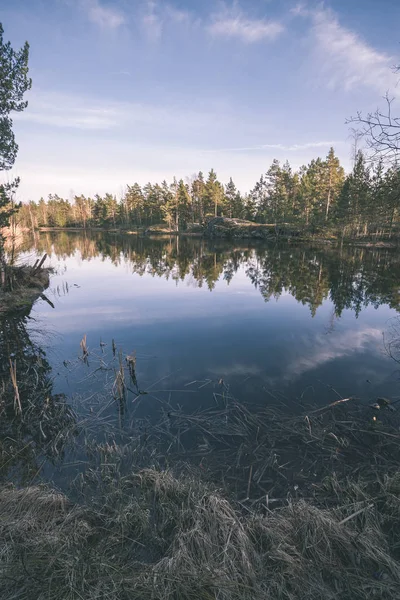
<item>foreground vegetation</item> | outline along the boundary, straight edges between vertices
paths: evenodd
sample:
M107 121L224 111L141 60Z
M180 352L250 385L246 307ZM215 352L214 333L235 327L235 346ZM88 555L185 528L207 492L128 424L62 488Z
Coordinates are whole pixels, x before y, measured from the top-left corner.
M311 406L300 399L297 410L278 392L271 393L271 403L259 407L238 403L223 380L213 382L213 405L206 409L183 409L139 386L135 357L122 355L112 342L112 356L90 350L85 335L81 343L81 364L107 377L103 393L83 399L75 409L73 400L54 392L50 366L40 345L34 341L26 312L15 318L1 316L2 345L0 405L0 591L3 600L21 599L54 600L107 599L204 600L218 599L353 600L397 598L400 581L400 423L397 400L382 398L366 401L338 397L327 405ZM396 320L389 343L391 356L398 361L400 345ZM157 417L148 420L138 408L153 401L158 405ZM55 486L56 473L61 473L62 489ZM190 382L191 389L203 382Z
M111 600L212 600L263 600L326 599L361 600L372 598L386 600L398 598L400 564L395 555L399 535L386 536L384 532L391 523L398 524L400 505L400 480L398 475L384 480L375 493L381 497L379 509L373 505L376 495L369 496L361 485L341 490L339 501L348 503L335 509L320 509L305 501L289 501L281 510L242 513L239 508L215 489L200 482L192 476L175 477L168 471L142 470L122 477L104 466L102 471L89 474L99 482L81 503L73 505L64 495L42 487L31 487L23 490L7 489L0 491L1 572L0 589L3 599L28 598L56 600L107 598Z
M53 432L47 426L47 445L55 457L68 449L71 458L76 439L84 434L84 465L80 446L80 473L64 493L42 483L19 488L7 485L0 486L0 589L2 598L65 600L86 598L179 600L243 599L322 600L340 598L344 600L397 599L400 580L400 509L399 438L396 415L383 400L372 409L347 398L318 409L313 408L295 417L275 408L253 412L236 402L221 384L216 409L189 414L173 411L167 403L158 423L152 425L141 422L125 441L111 427L102 443L90 434L90 421L68 420L65 431L57 424Z
M84 228L99 227L132 229L145 228L164 221L168 231L184 231L213 217L220 215L293 228L306 233L344 237L372 236L376 238L389 237L398 233L400 214L400 170L397 165L386 169L381 161L370 167L361 151L357 153L353 171L346 176L332 147L325 160L318 158L294 172L287 161L282 167L276 159L265 175L261 177L252 190L244 196L238 191L232 179L225 186L220 183L213 169L205 179L201 172L186 182L174 180L170 185L165 180L160 184L149 183L142 188L139 184L129 185L123 197L119 201L111 194L93 197L75 196L72 201L51 193L47 200L32 201L22 206L18 218L20 226L34 230L39 227L77 227Z

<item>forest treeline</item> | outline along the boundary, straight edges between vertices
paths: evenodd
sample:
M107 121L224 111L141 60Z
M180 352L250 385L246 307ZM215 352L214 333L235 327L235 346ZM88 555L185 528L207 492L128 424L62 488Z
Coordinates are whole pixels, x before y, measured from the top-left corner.
M187 181L166 182L128 185L122 198L118 200L115 195L109 194L88 197L77 194L72 201L51 193L47 200L31 201L21 206L18 217L19 225L32 229L43 227L68 227L143 228L164 222L170 230L185 230L195 223L202 224L214 216L225 216L278 225L287 224L312 233L327 231L335 231L350 237L365 235L390 235L399 223L400 215L400 167L396 166L385 169L382 161L370 166L360 150L356 155L352 172L346 175L332 147L325 159L317 158L295 172L287 161L282 165L276 159L248 194L242 196L232 179L224 186L219 180L213 168L206 178L201 172Z

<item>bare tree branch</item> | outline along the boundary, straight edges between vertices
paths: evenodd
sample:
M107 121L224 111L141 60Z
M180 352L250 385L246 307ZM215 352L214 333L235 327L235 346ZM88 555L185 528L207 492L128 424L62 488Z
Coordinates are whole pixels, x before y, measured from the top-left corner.
M357 115L346 120L346 124L359 125L358 131L366 141L367 147L372 151L372 158L383 158L386 162L393 163L398 162L400 155L400 117L393 116L392 111L393 98L386 94L385 98L387 109L384 113L380 108L373 113L369 113L364 116L360 111Z

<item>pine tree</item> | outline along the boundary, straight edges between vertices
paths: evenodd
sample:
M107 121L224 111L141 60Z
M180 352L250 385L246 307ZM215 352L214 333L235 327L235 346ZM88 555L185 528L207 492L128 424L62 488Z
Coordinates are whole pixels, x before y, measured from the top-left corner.
M125 203L127 214L127 219L129 223L133 224L137 227L141 227L143 218L144 196L141 187L137 182L132 186L127 185L127 191L125 195Z
M211 169L204 187L203 200L203 205L205 213L204 216L218 216L218 210L221 206L223 202L224 194L224 190L222 184L218 181L216 172L212 169Z
M48 212L47 205L43 197L41 197L38 204L38 225L44 227L48 226Z
M117 219L118 211L118 204L115 196L107 192L104 198L105 210L105 219L108 224L115 228Z
M313 159L308 166L304 166L300 168L299 201L300 211L302 215L302 222L307 226L311 225L314 227L319 223L324 222L324 212L326 204L326 187L325 182L326 168L324 162L319 158L315 160Z
M324 188L323 193L326 198L325 211L325 221L328 221L330 212L334 207L343 185L345 175L344 174L344 170L340 163L339 159L335 155L334 149L331 147L325 162Z
M191 208L191 198L189 194L188 188L181 179L178 184L177 193L177 210L179 214L179 220L180 228L184 230L187 226L191 220L192 213Z
M228 183L225 187L225 204L227 212L227 216L231 219L234 215L235 209L235 203L237 196L237 189L231 177Z
M387 185L388 179L384 169L383 160L381 159L374 166L371 177L371 190L369 207L368 212L368 219L370 226L370 230L374 230L374 233L377 233L381 227L385 225L388 210L387 199L389 190Z
M268 192L268 201L270 212L270 221L276 225L281 220L284 213L283 207L286 199L285 196L285 192L283 182L282 171L278 160L274 159L274 160L266 175L266 184Z
M370 171L366 164L364 154L360 150L356 157L356 161L352 172L346 179L338 200L336 215L342 226L342 237L348 232L355 235L359 235L361 231L365 235L368 231L368 211L371 199L370 176Z
M251 220L255 219L260 222L268 222L270 213L269 198L269 192L266 179L262 175L251 191L246 202L245 214L247 219Z
M383 185L383 192L381 200L384 208L383 209L386 216L387 226L389 230L389 234L392 235L393 230L396 220L398 220L400 215L400 169L398 165L393 165L385 174Z
M204 219L204 207L205 185L203 173L200 171L195 179L193 180L191 188L192 201L193 205L194 219L195 222L203 223Z
M93 216L94 222L96 226L100 227L104 226L107 220L107 208L106 203L104 198L97 194L96 193L94 206L93 211Z
M3 39L4 30L0 22L0 172L11 169L16 159L18 148L12 128L13 122L9 115L13 112L22 112L27 106L27 102L23 100L24 94L31 86L31 81L28 76L29 45L27 41L21 50L15 51L11 46L10 42L5 43ZM0 229L8 225L11 218L20 207L14 201L14 195L19 183L18 177L12 183L0 185ZM2 235L0 233L0 260L4 263Z

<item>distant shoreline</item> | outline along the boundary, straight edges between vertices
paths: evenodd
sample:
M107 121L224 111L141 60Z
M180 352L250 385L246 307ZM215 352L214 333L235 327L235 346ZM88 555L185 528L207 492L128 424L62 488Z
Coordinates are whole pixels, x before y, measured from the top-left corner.
M40 233L57 232L85 233L98 232L125 235L135 235L146 238L171 236L176 237L190 237L228 241L233 238L236 242L240 239L244 241L249 240L261 242L271 242L271 239L263 239L257 238L251 235L238 237L231 237L217 236L210 238L199 232L164 230L146 232L146 230L136 230L120 228L90 227L85 228L77 227L56 227L41 227L35 230ZM344 238L343 243L347 245L351 245L362 248L393 249L399 248L399 240L387 241L360 240L355 238ZM341 240L337 239L305 236L296 236L286 235L279 237L280 241L285 241L290 243L294 241L301 243L309 243L335 246L340 245ZM274 237L273 242L279 238Z
M34 231L43 232L61 231L72 232L100 232L122 234L136 235L144 237L159 236L180 236L203 237L203 233L199 233L180 231L164 231L145 233L145 230L136 230L120 228L90 227L85 228L77 227L39 227Z

